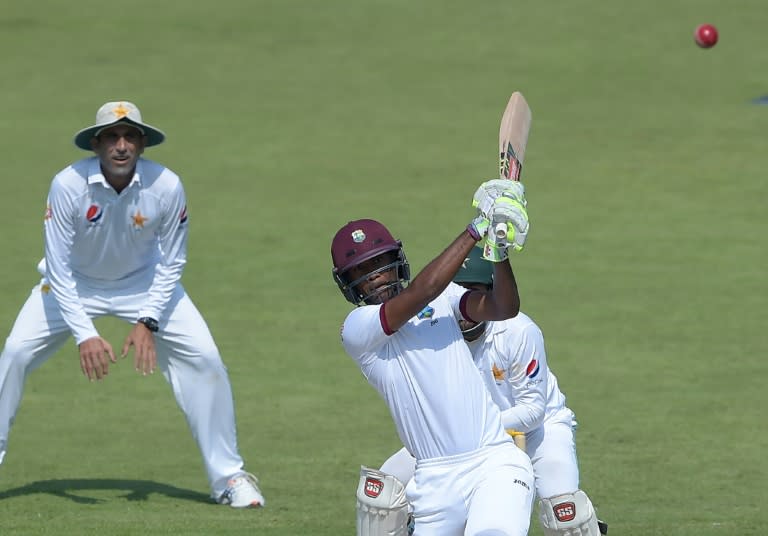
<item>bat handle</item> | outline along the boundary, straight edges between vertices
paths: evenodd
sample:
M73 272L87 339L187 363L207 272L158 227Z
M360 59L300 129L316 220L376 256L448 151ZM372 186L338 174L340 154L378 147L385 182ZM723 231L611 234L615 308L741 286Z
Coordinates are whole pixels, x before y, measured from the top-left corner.
M506 240L507 234L507 223L497 223L494 228L494 234L496 238L497 243Z

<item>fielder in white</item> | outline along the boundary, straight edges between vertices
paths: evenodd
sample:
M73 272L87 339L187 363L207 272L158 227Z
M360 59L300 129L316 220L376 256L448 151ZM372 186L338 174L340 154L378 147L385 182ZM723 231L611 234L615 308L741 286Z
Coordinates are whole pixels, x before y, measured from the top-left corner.
M410 272L402 246L381 223L368 219L351 221L336 233L331 246L334 278L346 299L358 307L348 314L342 329L343 346L388 406L400 439L416 461L413 477L405 490L401 483L377 471L363 467L357 497L357 534L398 536L407 534L408 502L411 506L417 536L504 535L526 536L533 502L533 476L529 458L515 444L503 428L499 408L493 403L459 330L460 319L497 320L513 317L519 311L519 297L514 276L506 256L507 245L521 250L529 227L521 184L505 180L504 189L493 192L481 186L476 196L494 198L463 232L410 282ZM446 288L475 243L485 238L490 223L507 223L509 243L493 252L495 284L491 292L446 293ZM486 241L486 250L495 248Z
M559 388L557 379L548 366L542 332L530 317L521 312L515 317L507 320L481 322L461 321L463 335L495 403L500 408L504 427L511 434L524 433L526 437L526 449L532 461L536 493L539 498L539 517L544 534L548 536L597 536L607 533L607 525L598 519L589 497L579 487L579 471L574 436L576 425L574 414L565 404L565 397ZM487 291L493 287L494 272L490 263L483 259L479 250L471 251L454 278L449 290L460 294L469 289ZM382 465L381 471L407 483L413 475L415 461L405 449L401 449Z
M184 190L178 176L166 167L141 157L144 148L164 142L165 133L143 122L139 110L132 102L108 102L98 109L95 124L76 133L76 147L96 153L65 168L53 178L48 197L44 225L45 258L38 268L43 276L20 311L0 357L0 463L6 454L10 429L20 404L27 375L55 354L72 335L79 349L81 371L92 381L103 379L116 359L112 346L97 332L92 319L110 314L133 325L122 346L122 358L133 348L135 369L145 375L159 368L169 384L201 451L213 499L236 508L265 505L256 477L244 470L244 463L238 451L233 400L227 371L205 322L180 282L186 259L188 220Z

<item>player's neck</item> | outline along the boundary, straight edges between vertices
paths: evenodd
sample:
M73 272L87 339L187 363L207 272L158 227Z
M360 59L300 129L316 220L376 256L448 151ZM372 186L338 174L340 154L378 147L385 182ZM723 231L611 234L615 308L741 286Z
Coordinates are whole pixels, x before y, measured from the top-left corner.
M122 192L130 183L133 177L135 172L135 168L130 173L126 175L120 174L119 175L108 173L102 169L102 172L107 182L118 194Z

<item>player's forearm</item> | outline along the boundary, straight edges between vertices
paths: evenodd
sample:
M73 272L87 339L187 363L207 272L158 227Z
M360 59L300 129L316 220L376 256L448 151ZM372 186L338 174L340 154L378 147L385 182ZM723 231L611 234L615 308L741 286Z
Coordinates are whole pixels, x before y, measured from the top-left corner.
M73 282L70 286L62 279L51 275L50 270L48 273L49 283L48 287L41 290L43 292L51 292L58 305L64 320L71 332L75 341L78 346L81 342L99 335L93 322L86 312L80 300Z
M138 318L149 317L157 320L161 320L176 288L180 282L186 261L188 234L188 230L183 196L178 195L173 209L169 211L170 216L166 218L166 222L163 226L160 236L160 248L163 257L161 262L156 266L153 281L148 293L147 301L142 306L138 314Z
M469 232L464 231L437 257L428 264L422 270L401 293L387 301L383 306L387 329L391 332L395 332L429 303L443 292L456 274L472 247L475 247L476 241Z
M153 282L149 290L147 300L140 308L137 318L149 317L157 320L161 320L167 307L170 302L174 292L180 281L184 266L184 262L180 261L168 266L158 264Z
M502 412L502 422L505 429L512 429L526 433L537 428L543 424L545 413L543 405L539 407L528 405L517 405Z
M71 268L65 260L67 256L61 257L54 248L49 247L50 242L46 240L45 275L48 285L40 290L45 293L50 292L57 303L63 318L78 345L83 341L99 335L93 322L86 312L78 293L76 284L73 277Z
M509 262L500 262L494 264L494 282L492 295L497 317L493 320L500 320L515 317L518 313L520 309L520 299L515 277Z
M476 242L469 232L464 231L438 256L429 263L413 280L408 287L409 291L419 295L423 300L425 304L439 295L448 286L466 258L471 248L475 246Z

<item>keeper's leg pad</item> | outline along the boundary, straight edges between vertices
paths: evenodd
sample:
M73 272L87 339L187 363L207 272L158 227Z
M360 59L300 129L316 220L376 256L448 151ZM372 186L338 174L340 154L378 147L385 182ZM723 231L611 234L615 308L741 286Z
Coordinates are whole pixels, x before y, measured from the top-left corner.
M539 512L540 520L545 536L601 536L595 511L590 499L581 489L571 493L565 494L539 500Z
M361 466L360 478L357 490L356 511L357 509L356 522L357 536L408 536L408 529L409 506L405 494L405 485L395 477L374 469Z

